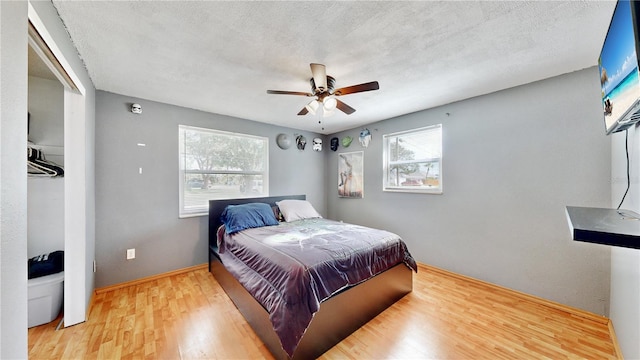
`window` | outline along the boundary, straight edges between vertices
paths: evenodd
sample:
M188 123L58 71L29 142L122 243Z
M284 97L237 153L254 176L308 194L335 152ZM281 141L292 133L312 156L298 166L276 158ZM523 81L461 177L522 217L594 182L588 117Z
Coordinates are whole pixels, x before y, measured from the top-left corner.
M442 124L437 125L390 134L383 135L384 151L384 170L383 191L442 194Z
M180 217L204 215L208 214L208 201L214 199L269 196L268 178L268 138L264 137L179 125L179 158L180 166L179 177Z

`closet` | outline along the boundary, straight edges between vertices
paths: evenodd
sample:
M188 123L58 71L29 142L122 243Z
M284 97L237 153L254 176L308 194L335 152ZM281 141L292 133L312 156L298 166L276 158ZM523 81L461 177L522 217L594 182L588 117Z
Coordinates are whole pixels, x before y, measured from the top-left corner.
M95 215L94 128L94 94L91 81L57 16L51 3L28 1L28 23L25 29L28 33L29 69L29 108L35 112L30 115L29 136L34 145L41 148L46 160L59 164L64 170L64 177L41 178L25 177L28 183L28 233L27 246L29 255L48 251L61 245L57 234L63 233L64 267L63 282L64 302L64 326L68 327L85 321L88 307L93 293L96 267L95 260ZM57 79L62 89L60 93L56 90L51 95L34 96L33 89L55 87L55 83L42 80L54 80L36 71L38 65L43 65ZM48 112L55 108L57 114L62 107L62 117L45 115L38 118L36 106L42 106ZM43 217L49 217L47 224L36 228L32 223L40 221ZM41 242L34 238L41 235L48 237ZM51 208L64 210L50 212ZM34 188L43 193L36 195ZM26 162L28 149L24 149ZM36 104L52 100L44 105ZM42 60L41 64L31 58ZM41 245L46 247L35 249Z
M65 249L65 215L64 201L65 197L64 174L64 87L30 45L28 55L28 137L28 145L24 155L28 171L27 182L27 254L29 259ZM29 282L29 326L39 325L52 320L59 312L60 300L51 301L48 289L51 285L51 280L43 277ZM58 279L56 287L61 289L62 285ZM39 262L43 263L43 257L38 257ZM62 272L59 277L64 277Z
M28 255L30 257L47 252L64 249L64 177L48 169L47 163L53 164L64 169L64 89L62 85L46 66L42 62L37 54L29 46L28 107L28 147L25 151L25 159L28 165Z

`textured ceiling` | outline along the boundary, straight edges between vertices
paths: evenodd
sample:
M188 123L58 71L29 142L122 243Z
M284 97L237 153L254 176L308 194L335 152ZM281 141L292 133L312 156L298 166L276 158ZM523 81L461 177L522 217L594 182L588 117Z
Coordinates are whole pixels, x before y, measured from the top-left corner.
M55 5L97 89L247 119L327 134L578 70L595 65L616 2L550 1L360 2L318 2L102 1L54 1ZM317 115L296 116L310 98L299 96L266 94L267 89L309 92L310 66L312 62L326 64L327 74L336 77L336 88L377 80L381 90L343 96L339 99L358 110L350 116L340 112L328 118Z

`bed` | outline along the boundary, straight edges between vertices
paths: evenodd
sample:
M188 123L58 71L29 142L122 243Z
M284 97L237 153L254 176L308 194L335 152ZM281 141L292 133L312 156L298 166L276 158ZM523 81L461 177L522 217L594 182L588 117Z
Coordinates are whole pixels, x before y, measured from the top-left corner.
M250 228L238 227L230 220L249 207L257 206L263 212L277 210L276 204L305 203L305 195L219 200L211 200L209 206L209 269L271 353L276 359L315 359L412 290L412 277L417 268L404 243L396 234L314 217L281 222L267 226L255 225ZM356 247L363 247L364 254L356 252ZM292 214L287 207L285 215L291 219ZM381 240L373 240L374 231ZM330 272L335 272L337 276L329 277Z

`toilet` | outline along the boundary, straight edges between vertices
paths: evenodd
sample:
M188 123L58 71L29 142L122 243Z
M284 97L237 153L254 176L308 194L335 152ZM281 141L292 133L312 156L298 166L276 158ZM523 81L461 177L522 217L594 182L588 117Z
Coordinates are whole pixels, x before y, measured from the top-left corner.
M28 328L48 323L56 319L61 310L63 301L64 275L64 271L53 274L35 278L28 280Z

